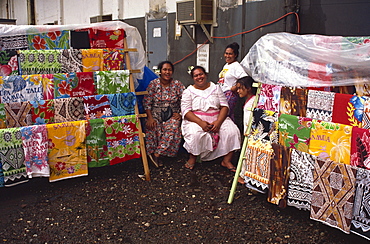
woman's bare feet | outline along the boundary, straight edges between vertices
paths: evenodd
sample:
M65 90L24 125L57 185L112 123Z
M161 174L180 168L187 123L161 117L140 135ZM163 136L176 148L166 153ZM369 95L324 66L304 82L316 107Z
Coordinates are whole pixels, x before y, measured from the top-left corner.
M227 169L232 172L236 172L236 169L234 165L230 162L228 162L222 161L221 164L221 166Z

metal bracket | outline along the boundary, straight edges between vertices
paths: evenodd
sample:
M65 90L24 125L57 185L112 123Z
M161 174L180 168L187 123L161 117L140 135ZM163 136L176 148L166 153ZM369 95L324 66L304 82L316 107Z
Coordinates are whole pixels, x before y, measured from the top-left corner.
M209 33L207 29L203 23L200 23L200 25L203 31L207 37L210 42L213 43L213 37L212 39L213 33L213 25L211 25L211 34Z

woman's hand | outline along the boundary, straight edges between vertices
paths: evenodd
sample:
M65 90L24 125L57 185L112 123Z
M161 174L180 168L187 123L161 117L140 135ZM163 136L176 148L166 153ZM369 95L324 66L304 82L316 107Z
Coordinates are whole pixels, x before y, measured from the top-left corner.
M148 118L146 122L146 128L147 128L151 130L153 130L157 125L156 121L152 118Z
M201 121L197 124L203 129L203 131L207 132L210 131L210 130L212 126L211 124L205 121Z
M217 120L213 122L212 121L211 126L212 126L210 130L212 132L219 132L220 128L222 124L222 121Z
M176 120L181 120L181 115L178 113L173 113L173 114L172 118Z

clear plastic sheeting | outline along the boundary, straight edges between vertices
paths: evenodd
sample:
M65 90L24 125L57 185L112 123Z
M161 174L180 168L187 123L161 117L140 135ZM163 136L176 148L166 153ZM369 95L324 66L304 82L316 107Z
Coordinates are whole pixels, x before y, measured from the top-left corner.
M247 73L257 81L263 83L286 86L297 87L319 87L361 85L370 84L370 37L350 37L334 36L312 35L299 35L287 33L272 33L261 37L250 49L248 53L241 62Z
M105 21L107 22L102 22L90 24L84 24L62 25L0 25L0 36L11 36L20 35L35 34L55 31L70 30L75 30L87 28L93 28L101 30L111 30L124 29L126 34L127 48L136 48L138 52L129 52L130 57L131 69L135 69L142 70L146 64L146 57L140 34L136 27L131 26L124 22L120 21ZM142 73L135 73L137 79L142 79Z

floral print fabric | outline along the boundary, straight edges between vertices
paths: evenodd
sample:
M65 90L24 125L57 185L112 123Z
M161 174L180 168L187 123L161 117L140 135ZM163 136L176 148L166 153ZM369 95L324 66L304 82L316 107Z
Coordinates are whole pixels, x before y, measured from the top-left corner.
M278 141L278 113L276 113L272 111L259 109L260 108L255 108L253 112L253 117L251 129L251 135L253 135L254 139L257 140L261 139L268 140L272 143L277 143Z
M273 111L275 112L279 112L280 96L282 87L280 86L271 85L267 84L262 84L258 102L257 107L258 108L265 110Z
M72 88L71 93L71 97L78 97L95 95L96 93L94 77L93 72L77 72L73 78L72 82L71 80ZM70 80L71 78L71 73L70 75Z
M118 71L102 71L96 72L94 73L96 82L97 95L108 94L125 93L130 92L129 83L129 77L130 73L129 70L120 70Z
M62 49L68 49L70 48L69 43L69 31L65 30L61 31L57 31L44 33L32 34L27 36L28 44L30 50L41 50Z
M31 106L32 122L36 125L46 124L50 124L55 122L54 117L55 117L54 100L41 100L37 101L34 101L30 102Z
M89 32L90 45L92 49L101 48L113 48L120 49L124 48L124 43L125 33L123 29L111 30L102 30L91 28L90 27Z
M83 97L84 101L84 107L86 115L87 120L94 119L103 118L112 116L112 112L109 101L107 95L97 95L93 96L87 96Z
M370 169L370 130L361 128L355 127L352 128L351 147L351 153L350 164L357 167L362 168Z
M54 78L53 74L43 74L42 77L43 96L44 99L54 99Z
M18 75L19 73L18 68L18 64L17 55L16 51L6 50L1 51L0 49L0 76Z
M125 68L124 52L123 50L115 49L103 49L103 53L104 65L103 69L104 71L117 70L124 70Z
M65 73L56 73L58 74L54 74L53 78L54 84L54 98L57 99L62 98L66 98L70 97L71 91L71 85L69 77L69 74Z
M26 170L29 178L36 177L50 177L50 171L48 161L48 148L47 131L45 125L35 125L33 126L21 127L22 143L24 149Z
M85 139L86 139L85 126L86 121L77 121L73 122L50 124L46 125L48 136L48 155L50 170L50 176L49 181L52 182L65 179L88 175L87 157Z
M364 110L364 106L365 98L362 97L345 94L336 93L335 96L333 109L332 122L359 127L361 127Z
M87 155L88 167L101 167L111 165L108 157L108 148L106 140L106 136L105 132L104 121L103 119L90 119L86 128L86 137Z

